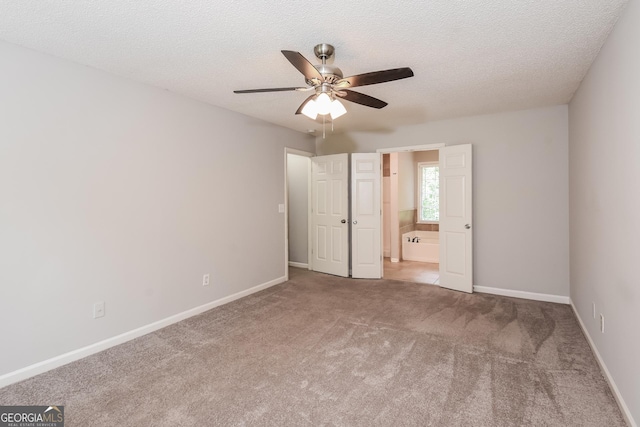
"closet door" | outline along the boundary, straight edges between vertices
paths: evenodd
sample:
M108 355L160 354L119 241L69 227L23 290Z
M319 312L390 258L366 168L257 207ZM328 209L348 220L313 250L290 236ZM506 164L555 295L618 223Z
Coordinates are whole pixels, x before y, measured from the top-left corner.
M312 158L312 234L311 238L312 250L312 269L319 272L348 277L349 273L349 253L348 249L349 241L348 190L349 163L347 154L335 154L337 155L319 156Z
M381 167L380 160L382 156L378 153L353 153L351 157L351 177L352 249L352 278L382 278L381 225Z

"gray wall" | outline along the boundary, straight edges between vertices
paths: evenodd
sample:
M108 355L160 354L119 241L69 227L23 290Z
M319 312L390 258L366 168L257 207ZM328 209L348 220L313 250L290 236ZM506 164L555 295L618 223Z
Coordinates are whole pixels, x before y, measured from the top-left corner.
M640 335L637 328L640 323L640 281L637 268L640 257L640 148L640 56L637 51L640 38L640 3L630 2L569 105L570 141L570 198L571 298L591 338L614 380L636 423L640 422ZM605 334L599 331L599 313L605 316ZM592 303L596 304L597 318L592 317Z
M285 276L284 215L278 212L278 203L284 203L284 146L314 152L314 140L308 136L66 61L0 42L0 118L0 335L3 349L0 353L0 375L131 330L218 299ZM106 317L92 320L92 305L98 301L106 301ZM211 273L211 286L202 287L202 275Z
M396 147L442 143L449 145L468 143L473 144L474 166L473 174L474 244L474 285L563 296L569 296L568 170L568 107L565 105L545 108L455 119L405 127L387 133L371 133L361 132L327 136L326 140L316 138L317 154L330 154L340 152L374 152L378 148Z
M301 156L293 154L287 154L288 199L288 214L289 228L288 232L289 244L289 261L307 264L308 260L308 197L309 169L310 161L308 157Z

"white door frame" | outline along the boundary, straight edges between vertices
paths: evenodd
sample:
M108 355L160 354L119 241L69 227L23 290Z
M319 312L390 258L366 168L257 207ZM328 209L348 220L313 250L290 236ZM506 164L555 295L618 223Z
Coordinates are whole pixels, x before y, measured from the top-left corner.
M315 157L314 153L309 152L287 147L285 147L284 150L284 229L285 261L285 281L289 281L289 275L288 271L289 265L289 235L288 231L289 219L289 205L288 172L288 154L292 154L309 158L308 166L307 181L308 196L307 200L308 202L307 209L308 221L311 217L311 157ZM311 246L312 245L308 244L308 269L312 268ZM308 242L311 242L311 227L308 225Z
M375 151L382 157L382 154L387 154L391 153L404 152L425 151L436 150L446 146L446 144L442 143L437 143L435 144L418 145L410 146L380 148ZM381 215L381 219L380 232L382 237L383 218ZM382 277L384 277L384 261L382 264ZM381 184L380 189L381 193L383 187ZM381 201L382 199L382 193L381 195ZM382 158L381 161L382 164Z
M402 152L423 151L427 151L441 148L447 145L443 143L438 143L436 144L418 145L412 146L394 147L377 149L376 152L384 154L389 153Z
M399 230L398 189L398 152L389 153L389 167L390 171L389 182L389 189L393 188L397 191L390 191L389 200L390 201L389 205L390 247L390 259L392 263L396 263L400 261L400 251L401 237L399 234ZM381 165L383 162L381 159Z

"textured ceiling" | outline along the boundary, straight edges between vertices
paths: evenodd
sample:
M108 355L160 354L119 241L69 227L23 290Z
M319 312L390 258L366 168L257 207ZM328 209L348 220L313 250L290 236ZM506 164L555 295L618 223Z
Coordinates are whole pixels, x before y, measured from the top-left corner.
M176 1L160 0L139 0L45 1L3 0L0 4L0 39L162 88L296 130L321 129L321 125L293 112L309 94L296 92L233 94L232 90L304 85L304 77L279 53L282 49L299 51L314 64L313 46L319 43L331 43L337 48L333 64L341 68L345 76L397 67L412 67L416 77L356 89L390 103L381 111L346 102L348 114L335 121L335 130L381 130L445 118L568 103L625 5L627 0L583 0L387 1L383 0L306 2L286 0L253 1L205 0Z

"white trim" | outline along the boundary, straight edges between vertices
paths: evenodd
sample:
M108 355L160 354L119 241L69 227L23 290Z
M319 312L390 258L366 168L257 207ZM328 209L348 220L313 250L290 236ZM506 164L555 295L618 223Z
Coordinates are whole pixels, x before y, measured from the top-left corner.
M307 263L303 263L299 262L289 261L289 263L288 263L290 267L295 267L300 268L307 269L309 268L309 264Z
M392 153L401 152L422 151L426 151L433 150L445 147L445 143L439 143L437 144L418 145L412 146L395 147L385 148L380 148L375 151L378 153Z
M288 154L292 154L301 156L306 157L314 157L317 155L313 153L301 150L287 147L285 147L285 149Z
M313 241L312 218L312 161L310 156L309 158L307 168L307 196L308 201L307 208L307 216L308 242L307 249L308 269L311 270L313 269L313 264L312 249Z
M624 400L616 384L599 352L579 314L572 300L570 300L570 305L587 340L605 377L617 403L626 422L631 427L637 427L637 425L633 418L631 413Z
M288 264L289 258L289 233L288 229L289 219L289 203L288 174L288 156L289 152L287 146L284 149L284 216L284 261L285 263L284 268L285 280L289 280Z
M530 292L489 287L481 286L474 286L473 288L474 292L484 293L532 300L566 304L570 304L570 298L566 296L547 294Z
M249 295L286 281L285 277L283 276L226 297L213 301L166 318L107 339L63 354L0 376L0 388L4 387L64 365L107 349L142 336L227 303Z

